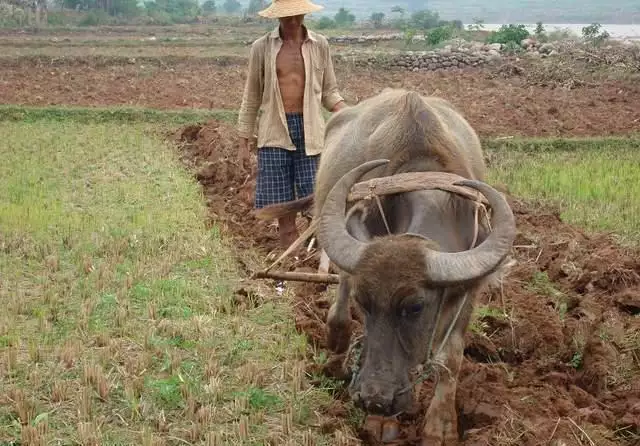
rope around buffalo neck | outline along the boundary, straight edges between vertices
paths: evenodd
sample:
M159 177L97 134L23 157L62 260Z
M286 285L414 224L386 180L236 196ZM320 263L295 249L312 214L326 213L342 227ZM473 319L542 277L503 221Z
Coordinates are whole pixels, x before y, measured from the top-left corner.
M463 295L463 296L455 315L444 336L436 353L432 356L432 345L441 315L442 304L444 300L444 295L440 299L439 308L436 319L436 323L430 337L429 349L427 354L428 358L423 364L421 364L424 370L411 384L403 389L398 393L403 394L413 389L413 387L427 379L434 371L437 373L436 365L444 369L449 375L451 378L451 372L445 364L441 360L437 359L442 352L453 330L466 303L468 296L468 292Z

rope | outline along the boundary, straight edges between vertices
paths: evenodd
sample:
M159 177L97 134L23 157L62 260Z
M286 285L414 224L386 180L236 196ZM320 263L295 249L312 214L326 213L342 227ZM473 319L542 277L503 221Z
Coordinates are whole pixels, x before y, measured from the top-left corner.
M418 376L415 381L400 392L400 393L404 393L410 390L414 387L428 378L433 371L437 371L434 366L438 366L444 369L448 374L451 379L452 372L448 369L444 363L437 359L442 352L455 326L468 297L468 293L465 293L454 317L446 332L440 345L435 355L431 355L431 350L428 351L428 359L423 364L425 371ZM435 338L436 325L432 334L431 338ZM442 296L441 301L445 298ZM439 321L439 315L438 316L438 323Z
M379 195L375 195L376 202L380 213L387 231L388 235L391 235L391 231L389 226L384 212L381 203Z

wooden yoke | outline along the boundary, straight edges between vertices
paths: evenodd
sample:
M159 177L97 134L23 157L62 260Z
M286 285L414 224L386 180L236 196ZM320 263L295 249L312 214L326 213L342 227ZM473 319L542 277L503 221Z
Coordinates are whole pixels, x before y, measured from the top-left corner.
M484 196L477 191L454 185L454 183L468 179L462 177L454 174L442 172L409 172L385 177L381 177L358 183L353 186L346 201L353 202L365 199L371 199L375 195L381 196L413 191L420 190L430 190L437 189L458 194L466 198L474 201L478 201L487 206L488 202Z
M488 206L488 201L481 193L464 187L454 185L454 183L468 179L454 174L443 172L410 172L384 177L375 178L355 184L348 195L347 201L351 203L363 200L370 200L376 197L420 190L432 190L437 189L460 195L465 198ZM322 249L318 273L286 272L271 272L272 268L297 248L314 233L317 226L317 220L315 217L308 229L301 234L280 257L264 270L251 275L252 279L261 278L334 284L339 283L339 276L335 274L329 274L329 258Z

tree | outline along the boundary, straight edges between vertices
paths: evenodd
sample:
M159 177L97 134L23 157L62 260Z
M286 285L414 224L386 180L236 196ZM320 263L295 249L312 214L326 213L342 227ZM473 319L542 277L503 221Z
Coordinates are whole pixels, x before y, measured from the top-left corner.
M200 14L200 7L197 0L156 0L154 1L146 2L145 7L152 17L166 23L177 22L182 22L191 20Z
M345 27L353 25L355 21L355 16L342 6L336 14L334 19L337 25Z
M226 0L223 6L224 11L228 14L235 14L239 12L241 10L242 6L238 1L239 0Z
M134 16L138 15L140 11L140 7L138 5L137 0L113 0L111 3L111 8L108 12L112 15Z
M398 14L400 17L394 17L390 20L390 24L392 28L401 29L406 29L406 22L404 17L405 13L405 9L400 6L394 6L390 9L392 14Z
M540 21L536 23L536 27L534 31L536 38L539 42L545 42L548 40L543 23Z
M469 24L468 26L468 30L471 31L481 31L484 27L484 21L481 19L477 18L473 18L473 24Z
M381 12L373 12L370 19L373 24L375 28L377 28L381 27L385 16L385 14Z
M202 8L203 12L210 14L216 12L216 5L215 0L207 0L202 4Z
M583 39L594 46L598 46L599 45L610 37L609 33L606 31L600 32L601 28L601 24L597 23L594 23L590 25L583 27L582 30Z
M405 9L400 6L394 6L390 9L392 13L396 13L403 17L405 13Z
M335 24L334 20L327 16L322 16L318 21L316 25L317 29L326 29L335 28Z
M422 11L417 11L412 14L410 22L412 26L418 29L430 29L435 28L441 25L440 17L438 13L427 10L420 10Z
M264 0L250 0L249 5L247 11L248 15L255 15L265 7Z

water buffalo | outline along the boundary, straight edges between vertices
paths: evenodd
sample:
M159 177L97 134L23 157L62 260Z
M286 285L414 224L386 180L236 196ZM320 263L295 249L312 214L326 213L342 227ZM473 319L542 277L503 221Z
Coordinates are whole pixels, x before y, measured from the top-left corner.
M345 352L350 343L350 298L356 303L365 318L361 365L350 385L350 393L354 401L370 414L389 416L406 411L412 402L411 371L437 353L434 360L441 365L434 396L426 412L422 445L457 445L458 437L455 403L456 383L463 358L464 334L470 320L475 298L505 263L516 234L515 218L503 195L483 182L485 170L480 142L472 127L447 101L405 90L387 89L382 92L332 116L326 126L326 142L317 174L313 214L318 220L317 236L319 245L338 268L340 275L336 301L330 309L327 320L329 345L335 352ZM467 179L458 184L477 190L486 197L493 214L491 231L485 221L476 222L476 206L472 201L442 190L418 190L386 196L382 201L382 214L376 204L347 206L348 193L355 182L407 172L449 172Z

